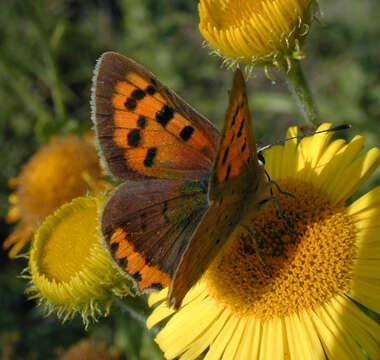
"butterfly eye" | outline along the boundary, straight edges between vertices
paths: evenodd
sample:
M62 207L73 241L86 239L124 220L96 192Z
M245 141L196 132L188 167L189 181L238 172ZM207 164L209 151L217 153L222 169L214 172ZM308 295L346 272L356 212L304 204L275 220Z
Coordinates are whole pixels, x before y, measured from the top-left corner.
M264 166L265 164L265 159L262 153L263 152L258 152L258 161L260 166Z

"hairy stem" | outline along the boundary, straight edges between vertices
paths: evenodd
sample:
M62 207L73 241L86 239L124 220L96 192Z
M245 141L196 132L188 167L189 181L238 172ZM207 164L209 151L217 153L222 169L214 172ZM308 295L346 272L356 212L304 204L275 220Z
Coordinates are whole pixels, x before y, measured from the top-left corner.
M307 125L312 125L310 126L316 127L320 124L319 115L318 111L315 104L309 87L300 63L300 61L292 61L292 63L289 71L285 72L289 89L294 97L299 108Z

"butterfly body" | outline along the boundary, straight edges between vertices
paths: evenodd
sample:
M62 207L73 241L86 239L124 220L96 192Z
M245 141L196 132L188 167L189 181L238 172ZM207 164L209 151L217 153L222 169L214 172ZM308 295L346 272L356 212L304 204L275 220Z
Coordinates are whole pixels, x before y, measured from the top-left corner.
M226 113L222 135L213 166L211 170L208 195L209 207L192 237L190 244L185 253L176 272L169 294L168 303L175 305L181 302L189 288L193 286L219 254L228 241L232 232L241 225L248 225L246 217L256 209L263 194L266 182L264 169L259 162L251 122L245 90L245 83L241 73L236 71L230 96L230 103ZM202 254L201 258L196 254Z
M111 195L104 208L102 216L102 231L106 243L115 262L134 282L139 292L170 286L168 302L178 307L186 293L199 279L227 242L230 235L240 224L244 224L247 213L256 208L264 192L265 182L264 171L258 160L248 107L244 78L239 70L235 74L223 130L221 136L216 128L146 70L131 60L115 53L106 53L99 60L95 71L92 103L95 126L102 155L111 174L125 181Z

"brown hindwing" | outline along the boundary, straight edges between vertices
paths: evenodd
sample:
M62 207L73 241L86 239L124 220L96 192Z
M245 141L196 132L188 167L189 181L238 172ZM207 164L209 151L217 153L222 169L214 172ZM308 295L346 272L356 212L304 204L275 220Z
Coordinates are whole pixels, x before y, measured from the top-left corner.
M106 204L102 216L102 231L105 241L116 264L135 281L138 291L144 291L169 286L172 278L184 251L196 227L207 208L206 194L202 193L198 183L189 184L185 182L174 180L160 180L152 179L141 182L127 181L118 187Z

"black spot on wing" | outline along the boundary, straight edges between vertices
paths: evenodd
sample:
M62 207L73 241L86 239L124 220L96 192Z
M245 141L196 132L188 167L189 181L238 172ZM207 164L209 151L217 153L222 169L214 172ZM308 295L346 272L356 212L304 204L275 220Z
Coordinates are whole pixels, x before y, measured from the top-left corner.
M140 127L138 128L144 129L146 125L146 117L141 115L138 120L137 123L137 125Z
M124 104L127 110L132 111L136 108L137 104L137 103L136 99L135 99L131 97L127 98L127 99Z
M247 145L246 143L246 139L245 137L244 142L241 148L241 152L242 154L245 150Z
M118 242L114 242L110 244L110 249L112 253L116 252L117 251L119 247L119 243Z
M131 96L136 100L140 100L144 98L146 94L145 93L143 90L139 89L135 89L132 93Z
M184 141L188 141L191 137L194 131L194 128L191 126L186 126L181 130L180 135L180 136Z
M245 122L245 119L243 119L240 124L239 131L238 129L237 137L240 138L242 134L242 130Z
M150 287L151 287L158 290L162 290L163 286L162 288L162 284L158 283L152 283Z
M138 282L140 282L142 279L141 273L138 271L136 273L132 274L132 277Z
M227 159L229 152L229 147L227 147L224 152L224 154L222 160L222 164L224 165Z
M146 89L145 91L150 95L154 95L156 91L157 90L153 87L155 86L149 85Z
M236 119L236 118L238 114L240 109L240 105L239 104L236 108L235 112L232 118L231 126L234 126Z
M229 164L227 168L226 177L225 176L225 181L228 181L230 175L231 169L231 165Z
M133 147L137 147L139 145L141 138L140 131L139 129L135 129L129 132L127 137L128 145Z
M150 81L152 85L157 86L157 82L154 78L150 78Z
M162 125L164 127L167 125L169 121L173 118L174 114L174 110L169 106L168 105L164 105L162 109L156 113L156 121Z
M126 268L128 263L127 257L123 257L123 258L118 259L118 262L121 267Z
M153 147L148 149L146 156L144 160L144 166L149 167L151 167L153 164L154 159L157 153L157 148Z

